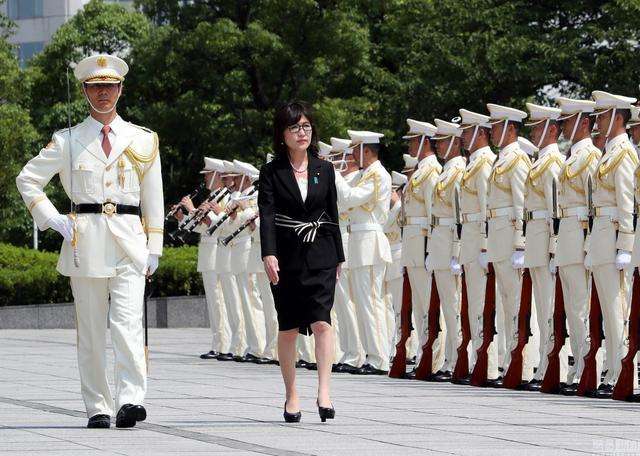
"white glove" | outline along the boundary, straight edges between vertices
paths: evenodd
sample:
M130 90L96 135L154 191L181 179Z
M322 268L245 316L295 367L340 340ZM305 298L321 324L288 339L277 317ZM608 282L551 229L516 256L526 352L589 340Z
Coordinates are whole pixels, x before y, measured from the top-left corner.
M457 259L453 257L452 256L450 263L450 269L452 273L452 274L457 276L462 274L462 268Z
M514 251L511 257L511 263L513 268L516 269L520 269L524 268L524 251L520 251L516 250L518 251Z
M425 267L427 271L431 270L430 268L429 255L427 254L425 258Z
M555 275L557 272L557 268L555 260L555 258L551 258L549 264L549 270L552 275Z
M155 254L149 254L147 264L147 275L153 275L156 270L157 270L159 263L159 256Z
M631 258L631 252L623 250L618 250L615 261L616 268L619 270L622 270L626 268L630 264Z
M54 216L47 220L46 225L59 233L63 236L64 240L70 242L73 238L73 232L74 224L73 220L66 215L59 214Z
M484 270L488 270L488 261L487 254L486 252L482 252L479 254L478 261L478 262L480 265Z

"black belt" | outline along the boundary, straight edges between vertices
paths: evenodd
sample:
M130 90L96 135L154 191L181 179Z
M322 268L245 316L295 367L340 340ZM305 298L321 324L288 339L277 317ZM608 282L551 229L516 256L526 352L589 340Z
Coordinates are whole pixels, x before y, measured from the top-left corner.
M115 214L121 214L140 215L140 206L127 205L111 202L106 202L104 203L88 203L74 204L74 208L73 211L78 214L89 213L94 213L110 215Z

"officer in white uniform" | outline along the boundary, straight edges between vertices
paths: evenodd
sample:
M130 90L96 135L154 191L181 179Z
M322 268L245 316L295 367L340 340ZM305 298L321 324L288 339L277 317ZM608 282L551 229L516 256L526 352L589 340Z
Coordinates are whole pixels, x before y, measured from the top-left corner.
M595 102L591 100L581 100L559 97L555 100L560 105L563 137L572 144L559 178L559 199L561 218L554 258L554 262L561 280L571 350L574 360L573 365L568 367L567 378L567 385L560 390L562 395L576 395L584 367L584 359L589 349L590 276L584 266L588 213L588 179L592 177L602 153L594 146L591 137L594 117L590 115L594 110ZM596 375L600 378L602 356L598 356Z
M530 135L532 141L539 150L537 158L533 164L526 181L525 204L525 219L527 226L525 237L525 265L529 270L531 276L537 323L539 330L539 362L534 378L523 388L530 391L539 391L548 365L548 354L552 350L555 338L554 329L555 284L556 268L551 256L555 254L556 236L553 230L554 209L555 216L559 217L558 194L557 190L559 175L564 163L564 156L560 153L557 143L560 130L557 120L562 112L559 108L543 106L527 103L529 118L527 125L532 127ZM569 356L563 348L560 353L560 382L565 383Z
M467 162L460 154L460 139L461 131L458 124L435 119L437 129L435 138L438 156L445 164L437 179L434 191L431 214L431 233L427 248L428 252L425 264L428 273L433 273L436 282L441 309L445 324L442 329L445 339L445 362L433 378L434 381L447 382L451 380L453 370L457 361L457 350L461 342L460 316L461 294L461 279L462 269L459 262L460 240L457 230L457 223L461 223L459 189Z
M428 312L430 303L432 274L428 273L424 264L426 253L427 239L430 234L433 190L438 176L442 169L436 157L431 138L435 135L437 128L430 123L407 119L409 131L403 138L409 140L409 155L417 164L417 169L413 172L403 193L402 242L402 264L406 269L411 287L413 324L416 331L412 337L417 339L417 350L416 363L420 362L429 331L428 324ZM432 372L438 372L444 361L444 336L440 332L432 347ZM408 157L405 157L405 167L412 164ZM410 378L415 378L415 370L406 375ZM440 328L445 325L441 317Z
M116 426L130 428L147 417L143 404L146 392L147 381L142 318L146 274L153 275L162 252L164 207L158 137L154 132L124 121L116 114L116 106L128 68L127 64L118 57L103 54L85 58L74 68L74 75L80 82L90 106L90 116L74 127L56 132L48 145L23 168L16 180L17 186L39 229L53 228L65 237L56 269L63 275L70 277L76 310L78 339L78 360L82 394L89 419L88 428L108 428L113 410L118 410ZM72 200L74 207L70 215L61 215L42 190L57 173L65 191ZM116 392L115 405L109 388L106 370L106 324L108 318L115 355L115 376Z
M349 261L352 296L355 304L361 342L367 355L367 363L360 369L362 374L386 375L389 369L390 353L383 292L383 284L386 265L392 261L389 242L382 229L387 219L391 190L391 178L378 159L382 134L373 132L349 130L354 156L363 170L360 178L343 198L345 208L351 208L350 216Z

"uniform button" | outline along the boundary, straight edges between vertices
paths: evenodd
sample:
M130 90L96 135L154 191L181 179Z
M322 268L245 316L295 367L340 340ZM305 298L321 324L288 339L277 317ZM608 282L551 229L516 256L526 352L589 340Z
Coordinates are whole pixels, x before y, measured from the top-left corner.
M112 183L111 181L107 181L105 185L108 187L110 187Z
M110 165L106 167L106 171L110 171L112 167L112 165Z

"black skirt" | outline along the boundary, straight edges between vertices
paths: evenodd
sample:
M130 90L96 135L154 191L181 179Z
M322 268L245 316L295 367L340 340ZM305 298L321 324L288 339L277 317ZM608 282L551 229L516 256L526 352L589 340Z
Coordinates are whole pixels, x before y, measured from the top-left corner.
M312 334L310 324L321 321L331 324L331 312L333 305L336 282L336 267L310 270L305 268L297 270L279 270L279 284L271 286L278 318L279 330L284 331L299 328L299 332L304 335Z

